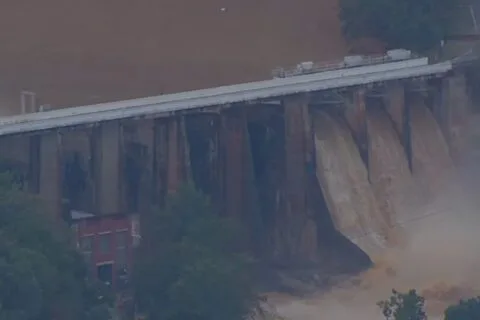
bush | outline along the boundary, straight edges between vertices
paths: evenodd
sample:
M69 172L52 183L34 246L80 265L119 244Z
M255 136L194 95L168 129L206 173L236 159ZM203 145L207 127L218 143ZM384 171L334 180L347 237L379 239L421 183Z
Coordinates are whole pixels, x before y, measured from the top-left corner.
M377 304L381 309L386 320L426 320L427 318L424 308L424 298L418 295L415 290L411 290L407 293L400 293L395 290L392 290L392 295L388 300L380 301ZM476 320L480 319L480 296L464 300L460 300L458 304L450 306L444 311L444 320Z
M50 219L51 215L42 210L42 203L36 198L20 190L14 175L0 174L0 320L33 320L56 319L89 320L108 319L109 309L113 303L106 291L100 291L100 285L90 281L87 277L86 268L81 256L76 252L69 240L68 229L60 225L57 221ZM96 310L95 314L102 313L102 319L93 315L92 310Z
M445 310L445 314L444 319L447 320L476 320L480 319L480 297L477 297L466 300L461 300L457 305L453 305L449 307Z
M382 309L382 312L386 320L427 320L426 314L424 309L424 305L425 301L423 297L419 296L415 290L411 290L407 293L401 293L395 290L392 290L392 296L387 300L381 301L376 304Z
M140 312L146 315L148 320L242 320L251 312L256 300L249 271L249 259L242 250L240 230L229 220L213 214L209 203L205 196L190 186L184 186L173 196L169 198L165 209L148 214L143 220L142 241L137 253L136 265L134 269L134 284L137 302Z

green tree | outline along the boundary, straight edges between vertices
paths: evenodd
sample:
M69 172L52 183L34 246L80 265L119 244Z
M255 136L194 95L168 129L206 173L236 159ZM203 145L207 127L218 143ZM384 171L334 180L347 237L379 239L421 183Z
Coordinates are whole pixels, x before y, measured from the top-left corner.
M343 32L347 39L354 39L367 37L380 40L389 48L403 48L413 50L417 52L422 52L432 48L444 39L451 27L459 0L344 0L340 0L340 16Z
M151 320L240 320L250 313L256 300L250 275L250 260L242 249L241 233L239 229L232 221L214 214L207 198L187 184L168 199L164 210L147 214L142 222L142 242L137 253L137 263L134 270L134 283L137 304L141 312Z
M458 304L450 306L445 310L444 317L445 320L475 320L480 319L480 297L476 297L469 299L465 300L461 300Z
M394 289L392 292L392 296L387 300L381 301L376 304L381 308L381 309L384 316L386 320L426 320L427 318L424 308L425 301L423 297L419 296L415 290L411 290L407 293L400 293Z
M13 182L11 174L0 174L0 320L41 320L60 319L83 320L96 320L101 318L94 318L92 310L97 309L101 306L104 310L108 309L112 301L110 296L98 289L92 289L91 281L87 279L86 269L82 259L71 244L67 229L45 212L39 199L20 190L18 185Z

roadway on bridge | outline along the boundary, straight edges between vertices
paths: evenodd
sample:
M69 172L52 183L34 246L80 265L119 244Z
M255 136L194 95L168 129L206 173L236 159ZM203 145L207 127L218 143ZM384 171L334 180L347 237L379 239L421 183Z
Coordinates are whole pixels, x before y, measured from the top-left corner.
M75 107L49 111L0 118L0 135L24 133L78 125L86 125L104 121L153 116L164 116L178 111L259 100L300 93L370 84L371 83L410 78L425 77L448 72L452 69L451 61L428 65L424 58L396 62L318 73L287 78L269 80L179 93L86 106Z

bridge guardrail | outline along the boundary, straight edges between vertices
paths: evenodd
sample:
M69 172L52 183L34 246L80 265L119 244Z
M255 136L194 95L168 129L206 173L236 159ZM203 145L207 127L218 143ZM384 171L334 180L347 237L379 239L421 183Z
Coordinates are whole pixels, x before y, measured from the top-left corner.
M0 118L0 135L16 134L72 126L93 124L98 122L141 117L169 115L173 112L198 108L264 99L307 92L327 90L342 87L349 87L384 81L426 76L448 72L453 68L450 61L432 65L412 65L412 60L396 64L392 63L387 64L383 67L376 65L362 72L360 68L341 70L342 72L327 72L282 79L274 79L237 85L220 87L154 97L137 99L87 106L61 109Z
M413 54L409 58L401 59L396 59L389 55L383 55L357 56L361 57L361 61L357 61L354 63L347 62L346 57L342 60L323 62L312 62L308 69L301 68L301 64L285 68L281 67L274 68L272 71L273 78L282 78L301 75L343 69L361 67L393 62L416 59L420 57L420 56Z

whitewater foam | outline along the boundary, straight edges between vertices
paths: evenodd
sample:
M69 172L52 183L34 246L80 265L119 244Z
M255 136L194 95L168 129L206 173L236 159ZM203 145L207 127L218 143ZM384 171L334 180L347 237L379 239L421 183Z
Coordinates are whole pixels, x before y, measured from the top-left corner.
M369 108L367 114L367 121L370 151L369 154L369 161L370 179L373 189L382 211L389 219L389 225L392 227L397 226L412 218L412 209L413 202L418 203L414 196L418 191L412 178L405 152L398 135L386 111L380 108Z
M369 199L377 199L385 204L379 210L384 210L385 206L391 209L390 215L395 221L400 211L405 221L402 230L407 241L400 246L390 248L374 259L374 267L359 275L344 281L327 292L318 293L307 298L272 297L279 314L291 320L347 319L366 320L384 319L375 303L390 296L392 287L404 292L415 287L426 299L429 319L440 319L445 308L463 298L480 294L480 253L477 246L480 241L480 216L475 206L470 203L466 193L478 194L480 190L478 180L475 188L470 180L469 189L459 188L459 181L443 137L431 113L423 104L419 103L412 108L412 124L413 176L409 171L403 148L386 114L378 110L369 113L368 122L371 141L370 160L370 177L375 189L375 198L370 191L364 191ZM317 164L328 172L322 173L319 167L317 174L324 190L330 198L330 206L337 206L332 215L339 215L345 210L348 218L334 217L337 228L344 230L356 230L349 224L358 219L359 210L353 210L357 205L345 204L346 200L362 202L353 196L358 189L349 185L359 179L363 190L368 190L363 169L354 170L355 166L361 168L362 160L356 153L356 148L340 124L324 114L314 116L317 152ZM428 190L428 197L421 193L419 202L418 187ZM466 167L461 169L469 174L480 170ZM331 137L327 131L335 132L339 137ZM334 195L337 188L344 188L338 195ZM363 225L361 230L377 228ZM355 179L350 178L355 171Z
M319 112L313 115L315 138L317 177L319 181L336 229L371 256L377 255L380 248L384 248L386 240L385 233L387 225L379 209L368 180L368 173L359 153L352 136L345 124L333 120L327 113Z

